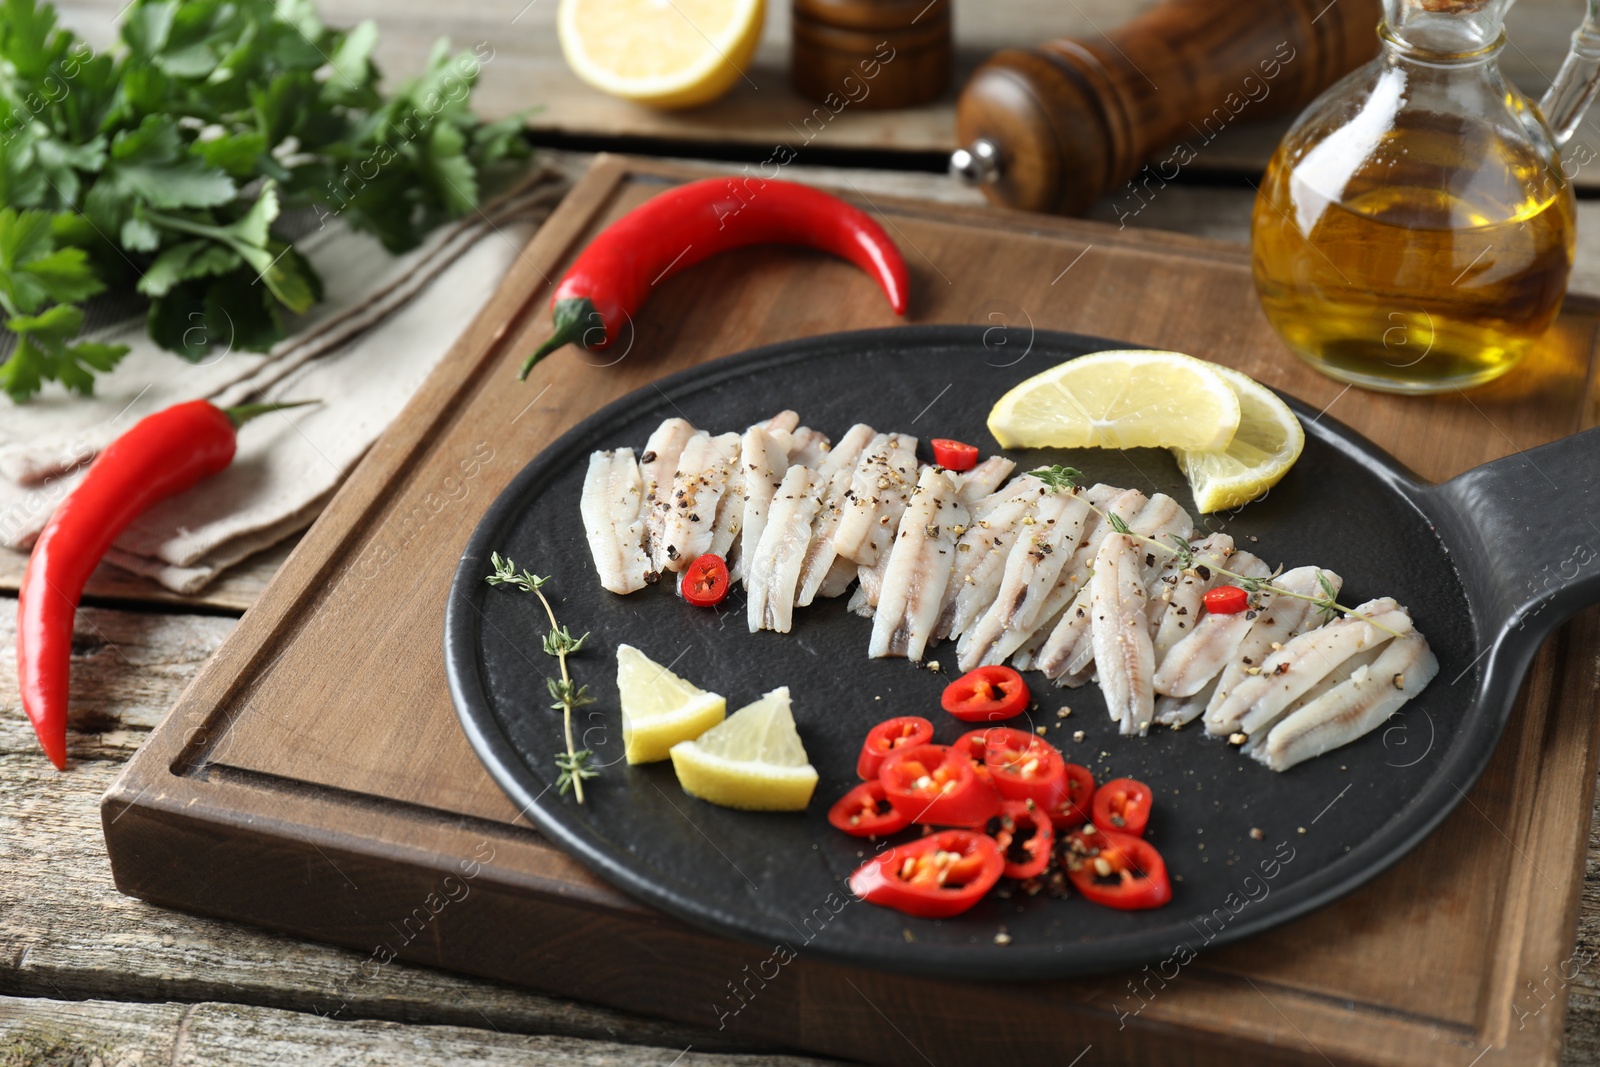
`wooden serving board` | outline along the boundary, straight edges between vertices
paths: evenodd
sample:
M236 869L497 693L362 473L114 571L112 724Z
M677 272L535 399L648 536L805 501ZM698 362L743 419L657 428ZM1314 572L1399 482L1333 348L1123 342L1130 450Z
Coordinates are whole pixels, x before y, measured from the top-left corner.
M725 1030L740 1038L884 1064L1027 1062L1466 1064L1489 1048L1514 1063L1556 1062L1571 958L1596 752L1600 615L1590 611L1559 631L1538 657L1494 762L1443 827L1403 862L1348 899L1274 932L1191 960L1206 931L1142 973L1052 984L970 985L841 968L807 958L801 934L785 948L728 943L653 912L600 882L540 837L495 787L465 742L446 692L440 632L452 569L480 513L525 461L589 411L668 372L769 341L894 322L874 285L847 264L801 250L755 249L726 255L666 281L637 320L636 338L620 362L563 350L519 386L514 367L548 331L549 281L607 221L692 171L604 156L527 247L500 290L341 491L257 603L104 798L104 829L118 887L151 901L251 922L372 953L372 968L396 956ZM871 204L905 252L913 274L912 322L980 322L1096 334L1221 360L1332 412L1434 480L1590 425L1600 304L1573 298L1537 355L1502 383L1468 395L1408 400L1345 389L1289 358L1259 312L1243 247L1047 218L882 200ZM1426 757L1427 737L1392 737L1394 762ZM1351 767L1352 786L1384 768ZM989 402L936 393L935 404Z

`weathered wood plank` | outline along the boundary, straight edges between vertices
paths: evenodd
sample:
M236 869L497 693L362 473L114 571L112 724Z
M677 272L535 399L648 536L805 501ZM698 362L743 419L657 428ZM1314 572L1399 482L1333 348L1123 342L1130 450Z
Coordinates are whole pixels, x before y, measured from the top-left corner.
M1569 998L1564 1033L1565 1042L1563 1064L1571 1067L1600 1063L1600 796L1597 797L1590 824L1584 881L1575 949L1571 957L1554 967L1548 981L1533 990L1518 991L1525 997L1524 1010L1535 1013L1545 1011L1553 998L1565 993Z
M986 0L958 0L955 6L956 71L950 88L940 100L924 107L891 111L843 110L808 135L800 126L818 105L793 93L788 80L790 4L769 2L763 41L743 80L726 97L708 106L684 112L659 112L610 98L579 82L561 57L555 26L556 0L488 0L474 4L441 4L427 0L325 0L318 7L329 24L347 24L373 17L382 31L376 58L391 78L410 76L422 66L437 36L451 36L458 48L489 47L475 104L486 116L499 117L534 108L527 121L535 133L646 138L684 143L738 143L753 151L785 143L803 153L806 148L948 152L955 147L954 102L970 71L997 49L1032 45L1060 35L1084 36L1115 27L1151 6L1156 0L1078 0L1064 5L1044 0L993 3ZM1508 77L1526 92L1539 94L1557 70L1582 7L1568 0L1521 0L1507 19L1510 45L1500 57ZM1191 165L1196 170L1260 172L1289 120L1226 129ZM111 41L123 0L70 0L62 5L64 20L99 47ZM1600 170L1590 166L1577 175L1580 184L1600 180ZM1600 143L1594 127L1579 136Z
M146 905L116 892L107 861L97 803L106 786L236 622L228 618L86 609L79 615L70 771L57 774L40 755L18 702L14 650L15 600L0 597L0 953L0 993L55 997L202 1001L219 999L310 1012L343 1002L339 1016L484 1027L517 1033L544 1033L700 1049L733 1048L715 1034L520 991L502 985L395 962L370 977L360 967L370 956ZM0 1067L11 1064L0 1050Z
M828 1061L786 1056L707 1054L692 1044L652 1047L542 1035L525 1035L454 1026L410 1026L381 1021L342 1021L277 1009L222 1003L132 1003L30 999L0 996L0 1067L35 1067L39 1065L131 1067L161 1063L174 1067L272 1067L289 1062L305 1067L347 1067L351 1064L381 1064L389 1067L470 1062L488 1067L616 1067L623 1064L660 1067L817 1067Z

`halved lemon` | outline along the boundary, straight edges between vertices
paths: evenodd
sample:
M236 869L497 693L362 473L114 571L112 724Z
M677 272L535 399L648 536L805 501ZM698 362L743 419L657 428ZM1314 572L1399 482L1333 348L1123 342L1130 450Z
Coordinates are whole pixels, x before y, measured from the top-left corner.
M1200 511L1205 514L1238 507L1264 494L1282 478L1302 453L1305 439L1303 428L1289 407L1267 388L1245 375L1225 367L1213 367L1236 393L1242 413L1237 430L1226 449L1214 451L1172 450L1190 484Z
M1225 449L1239 426L1240 412L1236 393L1209 363L1175 352L1148 350L1114 350L1090 354L1061 363L1019 384L993 405L987 427L1002 447L1100 447L1115 448L1158 447L1213 451Z
M765 17L764 0L562 0L558 9L558 35L567 63L579 78L602 92L653 107L670 109L699 106L718 98L744 76L761 37Z
M724 697L701 690L650 659L632 645L620 644L617 651L618 678L626 761L631 764L666 760L673 745L697 737L724 720L726 714Z
M819 778L810 764L798 734L791 711L788 687L779 687L734 714L696 739L674 745L670 753L681 788L691 795L718 805L746 810L797 811L807 807Z

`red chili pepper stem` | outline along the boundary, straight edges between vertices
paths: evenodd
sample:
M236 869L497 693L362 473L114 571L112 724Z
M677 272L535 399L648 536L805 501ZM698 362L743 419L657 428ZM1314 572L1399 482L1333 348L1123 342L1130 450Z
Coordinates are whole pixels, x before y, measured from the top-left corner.
M579 253L551 294L554 332L522 366L522 377L546 354L573 341L595 351L606 347L662 281L710 257L733 249L761 245L790 245L826 251L855 265L876 280L896 315L907 313L910 276L902 255L882 227L857 207L820 190L788 181L764 180L753 190L748 182L722 177L691 182L662 192L611 223Z
M221 409L226 414L236 430L255 418L268 413L321 403L319 398L299 401L247 404Z
M601 332L600 337L605 338L604 326L594 303L588 297L572 297L556 300L553 309L554 333L524 361L518 375L519 382L525 380L535 365L551 352L569 343L578 344L586 348L592 348L585 340L591 330L598 328Z

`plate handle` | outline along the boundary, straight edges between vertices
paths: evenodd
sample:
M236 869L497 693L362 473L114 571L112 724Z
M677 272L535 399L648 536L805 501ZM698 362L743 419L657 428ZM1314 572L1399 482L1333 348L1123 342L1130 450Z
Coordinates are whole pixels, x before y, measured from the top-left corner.
M1435 488L1446 507L1450 529L1441 530L1465 582L1490 613L1489 619L1511 629L1529 629L1541 636L1584 608L1600 600L1600 427L1476 467Z

